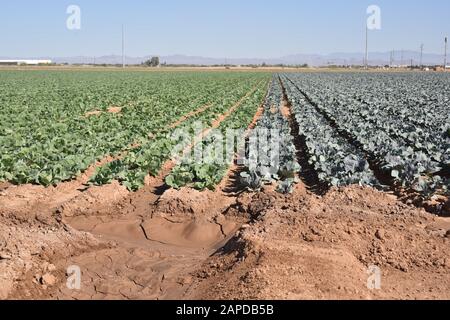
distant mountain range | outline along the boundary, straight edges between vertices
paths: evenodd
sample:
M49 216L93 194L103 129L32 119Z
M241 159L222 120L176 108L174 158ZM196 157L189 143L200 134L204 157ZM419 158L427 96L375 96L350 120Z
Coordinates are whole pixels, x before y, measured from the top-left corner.
M240 65L248 65L255 64L259 65L263 63L274 65L278 64L295 65L307 64L311 66L344 65L359 65L363 64L364 53L348 53L338 52L326 55L314 54L301 54L291 55L273 59L273 58L264 59L260 58L215 58L196 56L178 55L160 56L161 63L180 65L221 65L225 64ZM81 64L122 64L122 58L119 54L97 57L78 56L70 57L27 57L27 59L49 59L56 63ZM420 64L420 52L410 51L403 51L403 55L400 51L396 51L394 57L393 65L410 65L412 60L415 65ZM388 65L390 62L391 52L371 52L369 56L369 65ZM423 53L423 64L428 65L434 65L443 64L444 56L437 54ZM142 57L125 57L125 63L129 65L134 65L139 64L151 58L151 55ZM0 57L0 59L14 59L18 57Z

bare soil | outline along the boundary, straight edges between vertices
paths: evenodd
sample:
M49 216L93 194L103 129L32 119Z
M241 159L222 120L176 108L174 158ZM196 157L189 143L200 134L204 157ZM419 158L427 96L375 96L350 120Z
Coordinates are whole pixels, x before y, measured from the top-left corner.
M450 299L450 220L432 215L399 202L395 197L369 188L353 187L332 190L323 197L314 196L299 186L292 196L283 196L268 190L259 194L246 194L237 199L237 205L227 212L226 216L243 216L250 220L221 251L209 259L197 273L196 283L190 289L186 297L204 299ZM377 266L381 272L381 290L368 290L369 266Z
M352 187L332 190L323 197L315 196L300 183L292 195L281 195L268 188L259 193L242 193L237 196L218 191L199 192L189 189L169 190L159 195L150 184L138 193L129 193L116 184L82 193L61 206L65 188L45 189L34 186L18 187L4 185L0 195L0 298L19 299L248 299L450 299L450 219L438 217L400 202L395 196L368 188ZM79 266L82 272L81 290L68 290L66 270L71 265ZM379 267L382 273L380 290L367 289L368 269L371 264Z

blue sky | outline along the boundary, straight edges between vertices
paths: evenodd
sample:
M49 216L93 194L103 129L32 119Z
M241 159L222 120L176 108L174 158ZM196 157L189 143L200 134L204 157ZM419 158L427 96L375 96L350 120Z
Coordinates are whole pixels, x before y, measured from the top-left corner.
M364 29L367 5L376 4L382 9L382 31L370 31L370 51L388 51L393 49L418 50L421 42L425 44L425 52L441 53L443 49L443 38L450 33L450 0L371 0L317 0L313 1L295 0L160 0L42 0L38 1L20 0L3 0L0 9L0 56L20 57L39 56L97 56L121 53L121 23L126 27L126 54L132 56L180 54L236 58L271 58L300 53L362 52L364 48ZM71 3L81 7L81 30L71 31L66 28L66 9Z

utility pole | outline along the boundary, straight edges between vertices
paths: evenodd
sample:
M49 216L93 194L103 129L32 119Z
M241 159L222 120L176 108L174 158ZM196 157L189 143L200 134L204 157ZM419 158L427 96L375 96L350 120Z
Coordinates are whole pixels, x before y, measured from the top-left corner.
M401 53L401 67L403 67L404 63L404 51L402 48Z
M122 68L125 68L125 53L124 36L124 26L122 23Z
M368 69L368 60L369 56L368 49L368 27L366 23L366 35L365 52L365 69Z
M423 56L424 44L422 43L420 47L421 50L420 55L420 67L423 68Z
M448 39L449 38L445 37L445 46L444 61L444 71L447 65L447 51Z

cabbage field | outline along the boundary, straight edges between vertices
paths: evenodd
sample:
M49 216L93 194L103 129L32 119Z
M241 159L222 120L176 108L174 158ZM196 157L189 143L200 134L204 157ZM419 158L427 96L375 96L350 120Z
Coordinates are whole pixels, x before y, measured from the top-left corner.
M150 172L156 174L167 157L171 146L165 136L177 127L170 126L196 110L205 110L196 115L195 121L210 122L223 113L253 89L264 89L270 77L266 74L252 73L193 73L87 72L38 71L32 72L1 71L0 79L0 180L18 184L34 183L46 186L74 179L98 160L126 151L130 151L123 160L101 168L92 181L98 184L108 183L118 178L128 187L135 190L143 185L143 177ZM112 107L121 107L121 113L111 113L106 110ZM88 117L89 112L100 112ZM179 124L187 125L185 121Z
M450 187L450 76L446 74L402 73L293 73L273 74L254 72L125 72L103 71L0 71L0 182L49 186L75 179L98 161L110 156L114 159L98 166L90 179L91 184L101 186L116 180L133 192L142 188L147 175L157 176L170 157L177 142L169 137L178 129L192 130L192 125L200 123L206 128L213 127L224 134L230 129L242 129L242 148L247 159L255 159L254 151L247 144L258 135L247 131L257 111L261 112L254 129L277 130L277 163L275 167L257 166L246 160L240 166L240 183L243 188L255 190L266 184L275 183L279 192L290 192L294 184L303 180L326 186L366 185L381 189L418 193L425 199L437 194L448 196ZM201 190L214 189L222 182L237 156L233 153L226 156L226 161L202 163L187 160L177 163L165 179L166 185L177 189L186 186ZM206 134L199 143L205 150L218 139L214 134ZM289 106L289 115L282 111L283 102ZM271 146L265 146L267 153L274 154ZM205 156L212 159L214 153Z
M282 77L300 129L300 133L306 140L310 161L318 172L319 178L334 186L348 185L356 183L378 187L389 187L407 192L416 192L426 197L436 194L448 194L450 185L450 77L445 74L357 74L347 73L343 74L327 73L329 74L283 75Z

